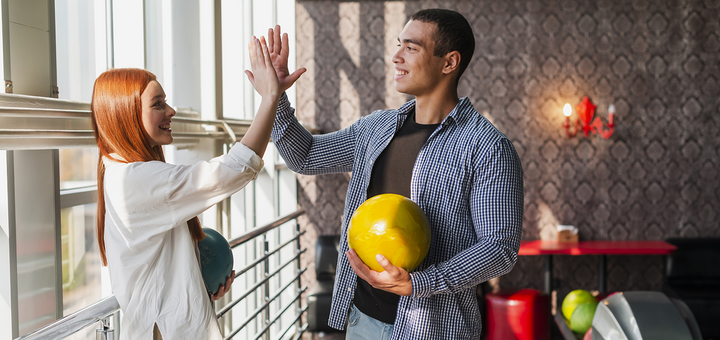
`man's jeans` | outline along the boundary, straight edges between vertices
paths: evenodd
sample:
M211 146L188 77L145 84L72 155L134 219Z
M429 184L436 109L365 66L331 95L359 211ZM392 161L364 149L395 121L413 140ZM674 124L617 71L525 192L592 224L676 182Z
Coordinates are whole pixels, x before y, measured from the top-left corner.
M359 311L352 303L348 315L348 323L345 340L388 340L391 338L393 330L393 325L384 323L368 316Z

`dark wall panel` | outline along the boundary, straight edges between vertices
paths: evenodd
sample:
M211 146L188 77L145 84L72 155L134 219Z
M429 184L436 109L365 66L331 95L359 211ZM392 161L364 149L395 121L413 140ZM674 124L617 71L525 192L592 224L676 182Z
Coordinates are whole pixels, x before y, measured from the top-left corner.
M392 57L397 36L410 15L420 9L433 7L450 8L463 13L473 27L477 42L474 58L460 81L461 95L470 97L476 108L511 138L520 155L525 173L525 206L524 239L553 238L556 224L575 224L580 230L580 239L607 240L659 240L669 237L719 236L720 186L718 182L720 107L720 1L528 1L299 1L297 5L297 64L310 69L298 83L298 118L326 133L342 128L375 109L399 107L407 98L394 92ZM299 205L308 210L307 222L319 235L339 232L349 174L300 178ZM651 256L609 256L608 286L610 290L659 289L662 276L662 259ZM588 95L597 106L596 115L607 121L608 104L615 103L616 131L607 141L599 136L567 138L562 127L562 107L567 101L573 106ZM593 257L556 257L555 274L562 294L573 288L597 288L597 259ZM542 262L537 258L520 258L514 271L499 280L502 286L541 287Z

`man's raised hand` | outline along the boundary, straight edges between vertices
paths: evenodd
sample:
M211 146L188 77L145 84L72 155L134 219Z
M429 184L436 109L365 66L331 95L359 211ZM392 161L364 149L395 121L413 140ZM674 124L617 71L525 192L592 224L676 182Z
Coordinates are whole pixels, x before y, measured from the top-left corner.
M285 91L292 86L297 79L307 70L303 67L290 74L288 67L289 45L287 32L283 34L281 39L281 30L279 25L276 25L274 29L272 28L268 29L268 48L270 53L270 57L278 78L281 92ZM264 41L264 36L260 39Z

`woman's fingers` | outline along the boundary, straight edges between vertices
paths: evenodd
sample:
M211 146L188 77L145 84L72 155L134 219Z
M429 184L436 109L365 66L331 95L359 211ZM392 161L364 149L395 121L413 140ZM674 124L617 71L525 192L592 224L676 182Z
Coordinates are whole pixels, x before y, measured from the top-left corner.
M254 36L251 40L249 44L249 52L251 68L254 72L257 68L257 56L256 52L257 52L256 38Z
M215 294L211 295L211 299L212 301L216 301L220 299L224 294L224 285L221 285L219 289Z
M246 70L244 71L252 85L255 86L254 76L252 72L248 70Z
M214 294L211 295L211 299L214 301L218 300L226 294L230 290L235 277L235 271L233 270L231 274L226 278L226 282L225 284L220 286L219 290Z
M255 44L256 66L255 64L256 69L262 65L264 64L264 52L263 50L261 41L256 38L254 38Z
M226 285L224 286L228 287L227 291L228 289L228 292L231 286L234 281L235 273L234 269L231 274L227 277L226 281Z
M257 92L264 98L268 95L272 96L273 98L278 97L281 93L277 74L273 64L273 58L271 54L270 49L264 37L253 37L250 46L250 55L252 71L245 71L248 78Z
M269 68L273 68L272 62L268 46L264 45L262 45L264 58L265 67ZM273 71L274 73L274 68Z

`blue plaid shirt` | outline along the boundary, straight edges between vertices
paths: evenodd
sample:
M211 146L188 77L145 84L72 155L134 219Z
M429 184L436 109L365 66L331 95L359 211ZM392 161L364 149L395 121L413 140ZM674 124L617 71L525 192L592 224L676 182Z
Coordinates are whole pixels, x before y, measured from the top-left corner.
M516 262L521 237L524 199L523 174L520 161L511 141L474 109L467 98L461 98L460 102L435 130L420 150L415 163L411 180L411 198L423 209L431 223L432 239L428 255L419 267L411 273L412 295L400 297L392 339L480 339L481 321L475 288L478 284L508 273ZM337 329L344 329L349 307L354 295L357 277L344 254L348 249L346 234L351 215L365 200L374 162L389 143L415 105L414 99L396 110L377 111L360 119L351 126L336 132L313 136L298 123L287 97L282 96L271 138L290 169L298 173L311 175L353 171L348 188L341 229L342 233L329 325Z

